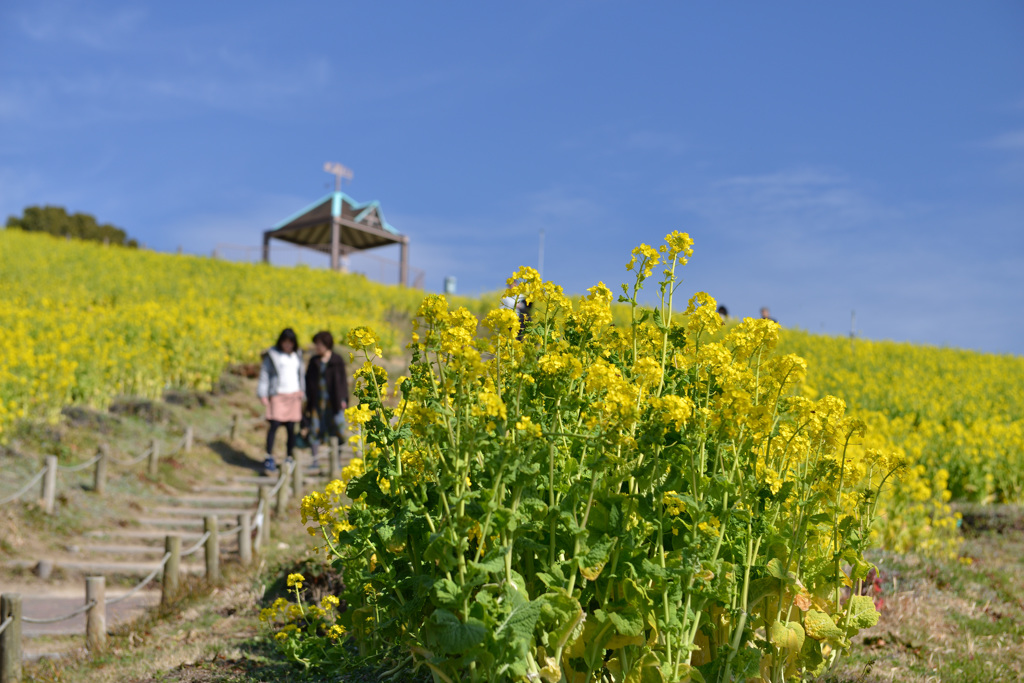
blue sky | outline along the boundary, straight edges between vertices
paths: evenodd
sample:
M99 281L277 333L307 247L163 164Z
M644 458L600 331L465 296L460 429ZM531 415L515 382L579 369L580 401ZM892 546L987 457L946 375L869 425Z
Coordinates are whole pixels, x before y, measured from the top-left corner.
M327 191L323 161L340 161L356 171L346 191L359 200L379 199L390 222L412 238L412 264L425 270L428 289L439 289L444 275L455 275L464 294L497 289L518 264L536 265L538 231L546 234L545 275L577 293L599 281L621 283L630 248L678 228L697 241L684 291L707 290L738 316L753 315L766 304L782 324L838 334L848 332L853 309L860 335L1024 354L1024 5L1018 2L706 3L665 2L371 3L90 3L6 0L0 7L0 220L30 204L56 203L116 223L155 249L208 253L218 243L257 245L261 231Z

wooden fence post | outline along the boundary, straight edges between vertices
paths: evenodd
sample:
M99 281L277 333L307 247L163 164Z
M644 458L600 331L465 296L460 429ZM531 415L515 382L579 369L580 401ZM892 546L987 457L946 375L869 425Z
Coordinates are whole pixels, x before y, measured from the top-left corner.
M290 474L289 465L285 464L281 472L280 477L286 481L279 482L277 492L275 513L279 516L284 515L289 498L290 489L287 485L287 479Z
M252 548L251 521L249 513L238 514L238 524L239 528L238 537L238 543L239 561L242 566L248 566L252 560Z
M214 584L220 580L219 561L219 553L218 520L216 515L209 515L204 518L204 530L210 534L205 543L206 577L207 581Z
M21 631L22 605L21 595L16 593L0 594L0 624L8 618L13 619L0 636L0 683L21 683L22 671L22 654Z
M234 414L232 417L229 440L232 442L236 442L239 423L239 418L238 414Z
M185 453L191 453L193 448L194 438L194 430L192 426L188 425L186 429L184 440L184 445L183 449Z
M257 541L257 551L265 543L269 543L270 537L271 503L269 496L269 487L266 485L259 485L259 500L263 505L263 517L262 524L258 532Z
M166 605L174 598L179 589L179 584L181 545L181 535L166 535L165 540L165 553L170 553L170 557L164 567L162 581L161 603Z
M105 576L86 577L86 603L95 602L95 604L86 611L86 648L94 652L103 648L106 641L106 615Z
M153 438L151 446L148 463L148 473L151 478L155 479L158 475L158 464L160 456L160 449L159 442Z
M46 470L42 482L42 497L43 507L46 514L53 514L55 509L56 480L58 469L58 460L57 456L51 455L45 457L45 466Z
M301 500L303 493L303 472L297 461L294 461L292 468L292 494L299 500Z
M105 485L109 454L109 445L104 443L99 446L98 453L99 458L96 463L94 474L94 479L93 492L101 496L105 494Z
M328 481L334 481L340 477L340 442L338 436L330 436L330 442L328 476Z

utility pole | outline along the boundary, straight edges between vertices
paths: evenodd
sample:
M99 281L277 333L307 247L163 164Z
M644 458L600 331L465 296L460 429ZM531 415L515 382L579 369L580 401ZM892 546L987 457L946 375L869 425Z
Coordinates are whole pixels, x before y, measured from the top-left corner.
M539 232L538 262L538 273L541 280L543 280L544 262L544 230L542 227Z

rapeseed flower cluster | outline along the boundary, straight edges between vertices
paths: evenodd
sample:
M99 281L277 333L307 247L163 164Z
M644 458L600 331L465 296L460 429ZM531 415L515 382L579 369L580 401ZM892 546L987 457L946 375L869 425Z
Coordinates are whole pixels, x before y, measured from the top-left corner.
M601 283L576 301L526 267L510 276L505 296L526 298L533 310L525 329L512 311L494 310L479 320L465 308L450 309L446 298L431 294L421 304L410 349L413 358L397 403L388 400L386 375L358 383L359 413L349 411L364 457L356 471L304 501L304 518L350 586L341 596L351 607L339 620L363 653L403 651L444 680L461 680L470 661L482 680L685 680L702 671L726 680L822 674L847 647L857 631L878 619L872 604L844 596L868 575L863 553L879 537L880 503L906 469L902 454L864 446L865 423L848 415L842 399L802 395L809 365L795 353L779 353L781 329L772 321L746 320L725 331L713 296L698 292L681 311L673 310L678 271L693 254L690 236L675 231L660 248L640 245L627 265L635 281L622 292L630 306L628 322L615 317L610 290ZM636 295L660 265L661 304L652 311L640 310ZM342 489L352 505L341 506Z
M310 604L304 598L305 577L300 573L290 573L286 582L294 602L280 596L269 606L260 611L259 620L267 630L273 632L273 639L288 658L307 667L321 664L324 660L324 646L336 643L345 637L347 629L339 619L346 608L337 596L329 594L323 596L317 604Z

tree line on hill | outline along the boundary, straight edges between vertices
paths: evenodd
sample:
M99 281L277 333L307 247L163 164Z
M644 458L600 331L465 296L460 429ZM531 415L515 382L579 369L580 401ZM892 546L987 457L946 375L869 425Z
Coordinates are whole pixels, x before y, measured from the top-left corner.
M9 216L6 223L8 229L13 228L33 232L42 232L58 236L106 243L135 248L139 246L137 240L129 237L125 231L111 224L99 224L95 217L89 214L78 212L70 214L62 206L28 206L21 217Z

